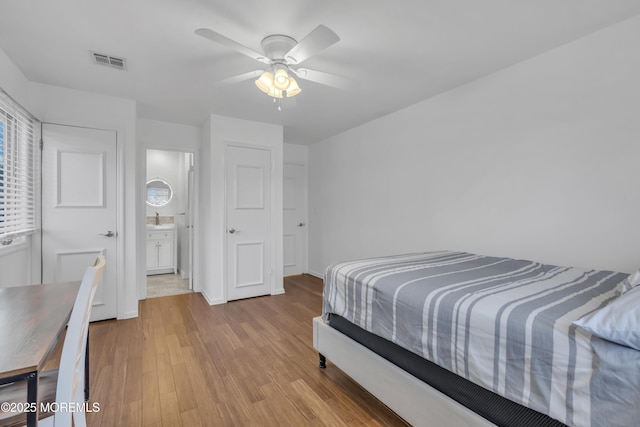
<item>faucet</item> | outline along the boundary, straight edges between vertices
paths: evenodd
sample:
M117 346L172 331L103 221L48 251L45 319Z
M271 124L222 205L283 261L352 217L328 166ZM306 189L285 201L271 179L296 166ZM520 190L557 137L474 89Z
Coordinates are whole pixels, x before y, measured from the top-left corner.
M157 212L155 212L155 225L159 225L160 224L159 213Z

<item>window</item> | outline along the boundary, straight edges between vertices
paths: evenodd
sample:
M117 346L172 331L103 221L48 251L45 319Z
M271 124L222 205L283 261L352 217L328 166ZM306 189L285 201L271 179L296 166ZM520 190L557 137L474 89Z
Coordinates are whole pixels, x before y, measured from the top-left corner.
M35 189L34 172L35 152L34 119L24 110L14 102L5 93L0 91L0 244L9 245L18 237L31 233L35 230Z

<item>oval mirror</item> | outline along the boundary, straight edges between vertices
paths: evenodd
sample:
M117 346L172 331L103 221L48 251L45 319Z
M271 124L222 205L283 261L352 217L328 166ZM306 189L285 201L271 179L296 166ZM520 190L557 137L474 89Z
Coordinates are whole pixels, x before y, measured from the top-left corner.
M171 185L162 179L156 178L148 181L146 185L147 192L147 196L146 203L150 206L157 207L161 207L167 205L171 200L173 196L173 191Z

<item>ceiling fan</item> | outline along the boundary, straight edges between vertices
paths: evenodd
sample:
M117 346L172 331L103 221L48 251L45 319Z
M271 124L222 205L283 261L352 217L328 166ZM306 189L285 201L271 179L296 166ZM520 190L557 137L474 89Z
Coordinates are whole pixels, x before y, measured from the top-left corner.
M303 61L336 43L340 40L336 33L324 25L319 25L299 42L289 36L277 34L267 36L262 40L261 45L264 53L259 53L225 36L210 29L204 28L197 29L194 33L228 48L232 49L268 66L267 67L245 73L222 80L218 83L233 83L255 78L256 86L262 91L276 100L285 97L293 97L302 91L294 77L342 89L349 88L350 79L319 71L298 67Z

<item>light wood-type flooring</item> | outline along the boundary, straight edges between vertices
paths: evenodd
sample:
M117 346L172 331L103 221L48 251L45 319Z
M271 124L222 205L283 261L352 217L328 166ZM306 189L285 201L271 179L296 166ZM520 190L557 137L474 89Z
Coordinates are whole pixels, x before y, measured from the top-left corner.
M312 345L312 318L321 314L322 281L312 276L304 275L285 278L285 294L247 299L210 307L199 293L149 299L140 302L138 318L133 319L92 323L90 327L91 401L99 404L99 412L87 414L88 426L162 426L167 427L190 426L342 426L366 425L403 426L403 421L329 362L326 370L318 369L318 356Z

